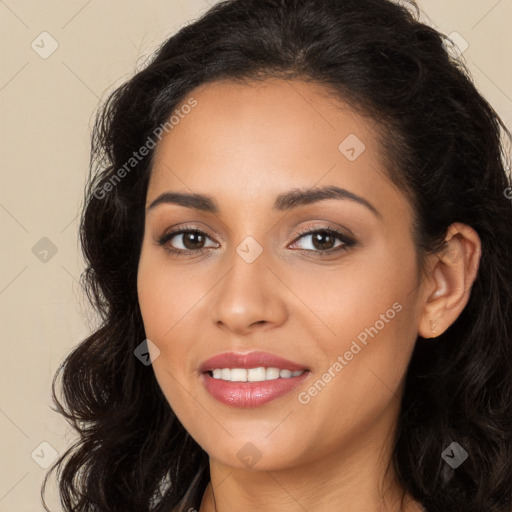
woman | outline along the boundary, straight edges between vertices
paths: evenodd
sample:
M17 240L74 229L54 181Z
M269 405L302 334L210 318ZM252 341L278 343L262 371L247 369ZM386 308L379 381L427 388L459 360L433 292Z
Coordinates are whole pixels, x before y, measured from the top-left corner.
M492 107L478 94L464 67L446 54L443 36L419 21L408 9L386 0L233 0L220 3L165 42L149 65L112 94L98 118L93 137L93 168L81 225L81 242L88 265L85 274L89 295L104 321L64 362L61 368L63 399L56 404L80 434L79 440L57 463L65 511L357 511L502 512L511 510L512 468L512 315L512 209L499 129L510 135Z

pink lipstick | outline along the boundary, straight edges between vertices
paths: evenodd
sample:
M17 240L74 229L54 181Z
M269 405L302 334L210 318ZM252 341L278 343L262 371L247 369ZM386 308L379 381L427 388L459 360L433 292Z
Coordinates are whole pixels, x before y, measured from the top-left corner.
M226 352L215 356L202 363L200 367L202 381L207 391L217 400L227 405L244 408L257 407L276 399L288 393L301 384L310 374L309 369L303 365L277 356L268 352L254 351L248 353Z

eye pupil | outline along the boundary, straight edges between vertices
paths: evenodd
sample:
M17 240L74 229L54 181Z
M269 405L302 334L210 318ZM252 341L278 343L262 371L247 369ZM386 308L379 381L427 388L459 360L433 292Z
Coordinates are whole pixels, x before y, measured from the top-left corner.
M204 237L201 233L190 231L191 232L184 233L183 236L183 243L184 245L187 249L192 250L199 248L201 248L196 245L194 245L194 240L196 244L199 243L199 245L204 244ZM191 246L187 243L191 240L192 241L192 245Z
M334 239L335 237L329 233L325 232L318 232L313 235L313 244L317 250L327 250L333 247ZM324 238L330 239L330 242L327 242L328 247L323 247L326 243ZM317 243L318 241L320 244L320 248Z

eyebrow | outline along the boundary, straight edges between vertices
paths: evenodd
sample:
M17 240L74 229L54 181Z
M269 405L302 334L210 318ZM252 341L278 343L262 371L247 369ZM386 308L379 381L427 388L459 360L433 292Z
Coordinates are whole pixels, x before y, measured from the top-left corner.
M343 188L332 186L320 187L322 188L304 189L296 188L281 194L276 199L273 206L273 210L280 211L288 211L295 208L311 204L328 199L347 200L355 202L364 206L368 209L375 215L381 219L382 215L372 204L365 199ZM147 207L147 211L152 209L161 204L169 203L216 214L219 212L219 208L215 200L211 197L203 194L191 193L165 192L160 195Z

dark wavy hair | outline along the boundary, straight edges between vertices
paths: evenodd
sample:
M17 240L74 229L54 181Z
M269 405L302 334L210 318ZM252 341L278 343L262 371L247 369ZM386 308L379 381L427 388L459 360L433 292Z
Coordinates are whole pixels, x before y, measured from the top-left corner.
M419 9L412 0L402 6L387 0L227 0L219 3L164 42L142 69L110 95L98 113L92 136L91 169L80 226L80 238L87 265L82 277L89 300L99 313L100 326L66 357L53 379L54 403L78 434L78 439L56 462L46 476L41 492L43 501L49 475L57 469L61 502L66 511L153 512L198 506L209 479L208 455L184 429L163 395L151 366L144 366L134 355L134 350L146 337L138 302L136 278L144 227L144 207L154 149L120 179L114 180L116 174L196 87L220 79L242 83L267 79L306 80L324 86L333 96L374 121L389 179L406 195L414 210L414 236L421 264L427 255L442 251L448 225L458 221L474 227L482 242L482 256L469 301L455 322L434 341L418 337L407 374L391 464L405 490L432 512L510 512L512 505L512 204L507 194L512 180L505 170L507 155L502 136L512 137L497 113L478 92L463 61L450 54L448 38L420 21ZM467 460L454 470L440 458L443 450L455 440L470 454ZM61 399L55 392L60 381Z

